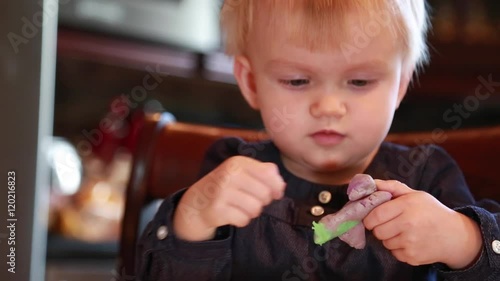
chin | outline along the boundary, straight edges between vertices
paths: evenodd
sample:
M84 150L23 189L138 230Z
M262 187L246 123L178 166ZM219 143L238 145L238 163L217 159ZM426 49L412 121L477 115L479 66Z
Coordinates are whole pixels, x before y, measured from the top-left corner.
M311 163L311 166L313 166L317 172L333 172L343 168L343 166L341 162L337 160L330 160L324 161L313 161L315 162Z

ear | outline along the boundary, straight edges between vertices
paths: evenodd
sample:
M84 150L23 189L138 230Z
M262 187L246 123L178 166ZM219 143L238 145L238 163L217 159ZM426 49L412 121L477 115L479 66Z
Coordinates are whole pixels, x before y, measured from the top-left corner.
M407 92L409 84L411 81L413 75L414 69L412 68L405 68L407 69L403 69L401 74L400 83L398 91L398 95L397 100L396 109L399 108L400 104L405 96Z
M240 89L244 97L247 102L253 109L258 110L259 106L258 98L256 92L255 80L251 66L249 61L246 57L242 56L237 56L234 60L234 74L237 81Z

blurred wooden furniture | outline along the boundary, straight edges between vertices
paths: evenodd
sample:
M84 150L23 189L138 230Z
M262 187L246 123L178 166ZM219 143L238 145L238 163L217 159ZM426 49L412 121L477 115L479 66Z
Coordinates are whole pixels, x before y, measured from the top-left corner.
M477 200L488 198L500 201L500 172L499 168L500 154L500 126L475 128L451 130L445 131L437 129L433 132L403 133L393 134L389 134L386 140L396 143L412 146L425 143L430 143L438 145L444 148L454 159L458 163L473 194Z
M135 154L131 177L127 189L125 211L122 226L119 259L119 272L128 276L134 276L135 247L138 235L139 216L142 207L152 200L164 198L181 188L189 186L195 182L201 161L209 145L222 136L239 136L247 140L261 140L267 138L264 133L252 130L229 129L175 122L174 118L168 113L147 116L144 125ZM435 132L391 134L386 139L390 141L411 146L424 143L435 143L445 148L456 160L462 169L476 199L487 197L496 200L500 200L500 180L497 162L500 160L500 126L494 127L440 132L436 130Z

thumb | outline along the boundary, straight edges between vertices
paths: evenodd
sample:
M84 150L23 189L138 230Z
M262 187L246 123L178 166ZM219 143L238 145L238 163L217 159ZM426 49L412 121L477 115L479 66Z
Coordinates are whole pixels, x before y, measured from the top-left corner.
M405 184L400 182L396 180L377 180L379 179L375 180L376 186L378 191L384 191L388 192L392 194L393 198L399 197L406 194L411 193L416 191L412 189Z

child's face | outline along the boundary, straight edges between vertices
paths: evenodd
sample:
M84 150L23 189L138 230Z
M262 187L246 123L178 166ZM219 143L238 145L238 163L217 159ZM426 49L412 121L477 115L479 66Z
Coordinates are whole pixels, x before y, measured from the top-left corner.
M390 127L394 113L406 91L411 71L403 71L403 55L392 34L388 31L383 31L377 36L371 37L369 45L359 49L359 53L347 57L341 50L334 48L324 51L312 51L287 40L286 33L278 30L271 36L265 27L257 25L250 42L260 42L249 44L247 57L236 57L235 66L235 74L245 98L253 108L260 110L262 118L268 132L281 152L284 165L297 176L319 183L339 184L347 182L354 174L363 172L373 158ZM352 46L356 46L353 41L347 41Z

